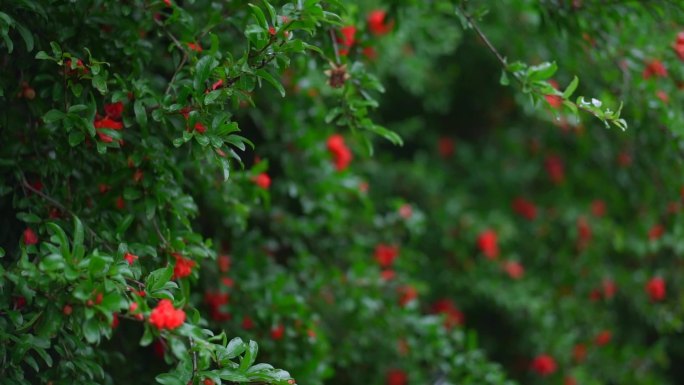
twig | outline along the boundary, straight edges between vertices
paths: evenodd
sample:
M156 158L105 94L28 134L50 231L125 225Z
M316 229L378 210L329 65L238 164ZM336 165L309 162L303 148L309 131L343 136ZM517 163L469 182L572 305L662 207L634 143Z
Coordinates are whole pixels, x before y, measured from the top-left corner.
M340 63L339 49L338 45L337 40L332 29L330 29L329 32L333 46L335 57L336 63L339 67Z
M165 91L165 94L168 94L176 78L186 63L187 61L188 56L186 52L184 50L183 56L180 62L172 76L172 77L169 82Z
M194 348L194 339L191 337L189 337L189 341L190 347L192 351L192 373L191 382L195 376L197 372L197 352L193 350Z
M163 248L166 249L169 244L161 232L157 222L156 218L156 216L152 222L156 232L163 244Z
M482 31L472 17L467 11L462 3L459 7L463 15L467 20L470 25L475 31L488 48L497 58L503 67L507 68L508 65L505 59L493 45Z

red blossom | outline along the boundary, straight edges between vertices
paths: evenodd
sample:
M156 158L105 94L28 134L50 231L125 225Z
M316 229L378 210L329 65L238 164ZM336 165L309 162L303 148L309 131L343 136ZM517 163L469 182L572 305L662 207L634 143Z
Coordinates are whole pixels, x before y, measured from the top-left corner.
M521 279L524 275L525 271L523 265L516 261L507 261L503 264L503 268L510 278L515 279Z
M388 269L389 270L385 270L381 271L381 278L385 281L389 281L395 278L396 274L394 270Z
M129 306L129 312L131 313L135 312L138 308L139 306L137 302L132 302Z
M453 156L455 149L455 142L452 138L446 137L440 137L438 141L438 153L443 159L447 159Z
M284 335L285 329L284 325L280 324L277 325L277 326L271 329L270 333L273 340L280 340L282 339Z
M596 336L594 341L597 346L603 346L607 344L611 341L612 337L612 334L610 330L603 330Z
M362 49L362 54L370 60L372 61L376 59L377 59L377 52L375 48L371 46L367 46Z
M355 43L356 26L345 26L340 29L341 36L337 38L337 42L343 46L340 48L339 53L344 56L348 54L351 47Z
M587 349L586 345L579 343L581 344L576 344L573 348L573 352L572 354L573 358L576 363L580 363L584 361L586 357L587 353Z
M173 270L173 275L172 279L178 279L183 278L189 276L192 272L192 268L196 265L195 261L185 258L181 255L177 253L171 254L175 257L176 261Z
M94 122L94 126L96 129L100 129L104 128L105 129L120 130L123 128L123 124L110 118L109 116L105 116L105 117L99 119L95 118L97 119Z
M386 385L406 385L408 382L408 377L405 371L398 369L390 369L386 375Z
M111 328L114 329L118 327L119 325L119 320L118 315L117 313L113 313L112 316L113 317L112 319Z
M668 104L669 102L669 96L666 92L662 90L658 90L656 93L656 97L662 101L663 103Z
M409 285L399 287L397 291L400 295L399 303L402 307L406 305L418 297L418 293L414 286Z
M220 271L224 273L228 272L230 269L231 264L231 260L230 256L226 255L222 255L218 257L217 262Z
M260 173L260 174L256 176L253 178L253 182L258 186L263 189L267 189L269 188L271 184L271 180L270 176L266 173Z
M659 239L664 235L665 231L664 225L656 224L649 230L648 235L649 240L650 240L654 241Z
M592 237L592 231L585 217L579 217L577 220L577 226L578 238L577 242L580 249L582 249L586 247L590 241Z
M616 285L612 279L607 278L602 281L603 294L604 298L608 299L612 299L615 295L617 291L617 287Z
M403 204L399 209L399 214L402 218L406 219L409 219L412 215L412 206L409 204Z
M215 292L217 293L207 292L204 296L205 303L209 306L210 310L211 317L216 321L222 321L229 320L232 318L231 314L221 310L221 307L229 302L229 295L226 293Z
M203 50L200 44L199 43L189 42L187 45L189 49L194 51L197 52L202 52Z
M133 265L134 262L139 258L138 256L128 252L124 255L123 259L127 261L129 265Z
M398 256L399 251L398 247L390 245L384 244L379 244L375 247L374 256L378 264L383 268L387 268L392 266L394 261Z
M115 120L120 120L122 115L124 106L122 102L117 102L115 103L109 104L105 104L104 107L105 113L108 118Z
M642 75L644 79L648 79L653 76L660 77L666 77L668 74L667 70L663 63L660 60L654 59L647 63Z
M254 328L254 324L253 320L249 317L248 316L244 316L242 322L242 328L246 330L250 330L250 329Z
M150 314L149 322L158 329L166 329L171 330L180 326L185 322L186 314L182 309L175 309L172 302L167 299L162 299Z
M386 13L384 10L373 10L368 14L367 19L369 29L371 33L377 36L383 35L387 33L393 28L393 22L385 23Z
M335 165L337 170L341 171L347 168L350 163L352 159L352 154L345 142L344 137L338 134L336 134L329 137L327 141L327 147L329 151L333 156Z
M224 83L222 79L219 79L219 80L212 84L211 88L212 90L216 90L222 87Z
M652 301L656 302L664 300L666 296L666 287L665 280L660 277L653 277L647 282L645 286L645 290L649 296Z
M199 122L196 122L194 128L194 130L200 134L203 134L207 131L206 126Z
M538 374L542 376L547 376L554 373L557 369L557 364L553 357L546 354L542 354L534 358L531 364L531 369Z
M477 245L480 250L488 259L492 260L497 258L499 254L499 250L497 242L498 235L494 230L488 229L479 234L477 241Z
M68 316L72 313L73 309L72 306L67 304L63 307L62 311L64 315Z
M171 0L163 0L166 6L171 7L172 5Z
M601 217L605 215L606 211L606 206L604 201L602 200L594 200L591 204L591 211L593 215L597 217Z
M118 196L116 199L115 206L116 204L117 209L122 210L125 208L125 202L122 196Z
M558 109L562 106L563 98L559 96L555 95L545 95L545 98L551 107ZM560 88L559 87L558 83L554 80L549 80L549 83L556 89Z
M268 31L271 36L275 36L277 32L275 28L276 27L270 26Z
M527 200L522 197L518 197L513 200L512 205L513 210L519 215L529 220L534 220L537 215L537 208L532 202Z
M222 284L227 287L232 288L234 285L234 280L228 277L223 277L221 280Z
M23 241L25 245L34 245L38 243L38 237L34 231L30 228L26 228L23 233Z
M554 155L550 155L546 157L544 164L549 178L554 184L559 184L563 182L565 177L563 161L558 156Z
M465 321L465 318L463 314L450 299L441 299L432 304L431 310L433 314L443 314L446 316L444 326L445 328L449 329L455 326L463 325Z

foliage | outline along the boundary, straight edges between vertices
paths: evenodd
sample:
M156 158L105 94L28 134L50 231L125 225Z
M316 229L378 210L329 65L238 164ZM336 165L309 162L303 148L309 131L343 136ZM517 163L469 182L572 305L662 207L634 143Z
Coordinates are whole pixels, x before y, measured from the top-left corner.
M66 2L19 0L0 9L0 139L0 351L2 384L160 383L167 384L273 383L502 384L674 384L681 376L682 289L681 142L684 39L680 5L567 1L339 1L81 0Z

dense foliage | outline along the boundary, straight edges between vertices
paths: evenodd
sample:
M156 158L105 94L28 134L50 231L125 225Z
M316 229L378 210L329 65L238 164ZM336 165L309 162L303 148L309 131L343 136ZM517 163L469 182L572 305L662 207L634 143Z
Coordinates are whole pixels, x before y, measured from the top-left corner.
M13 0L0 3L0 298L0 384L80 384L159 383L168 385L237 383L304 384L676 384L682 377L684 314L682 309L684 237L682 169L684 114L684 9L675 2L608 2L583 0L289 1L131 0Z

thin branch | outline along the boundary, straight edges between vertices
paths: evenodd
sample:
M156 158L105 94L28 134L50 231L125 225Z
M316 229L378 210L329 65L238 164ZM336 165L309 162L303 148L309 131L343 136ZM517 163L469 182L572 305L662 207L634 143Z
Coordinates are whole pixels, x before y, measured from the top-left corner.
M339 67L340 63L340 60L339 49L338 45L337 40L332 29L329 32L333 46L335 57L336 63Z
M183 56L171 78L164 93L168 94L176 78L186 63L187 61L188 56L186 52L184 50Z
M191 382L192 380L196 376L197 370L197 352L193 350L194 348L194 339L191 337L189 337L189 341L190 347L192 351L192 373Z
M156 232L163 244L163 248L165 249L167 248L169 244L167 240L165 238L160 230L156 218L156 216L152 222Z

